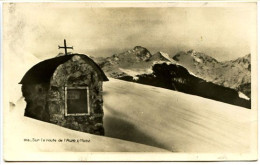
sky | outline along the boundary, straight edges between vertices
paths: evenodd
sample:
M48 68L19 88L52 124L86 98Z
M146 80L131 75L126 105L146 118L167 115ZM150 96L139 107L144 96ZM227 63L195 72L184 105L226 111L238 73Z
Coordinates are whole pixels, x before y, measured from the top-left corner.
M223 7L203 7L193 6L185 7L185 5L178 6L164 7L159 5L151 7L139 6L138 4L122 7L118 7L111 5L108 7L102 7L103 4L97 4L87 5L84 3L22 3L8 4L4 4L3 24L4 34L4 44L8 45L9 49L14 53L28 52L41 59L45 59L53 57L64 50L58 49L58 45L63 45L63 40L67 39L67 45L74 47L73 53L83 53L91 56L100 57L105 57L131 49L137 46L141 46L145 47L152 53L159 51L167 52L171 57L179 51L187 51L192 49L196 51L205 53L221 61L236 59L252 52L256 45L255 39L256 37L256 5L250 4L249 6L243 5L236 7L229 6Z

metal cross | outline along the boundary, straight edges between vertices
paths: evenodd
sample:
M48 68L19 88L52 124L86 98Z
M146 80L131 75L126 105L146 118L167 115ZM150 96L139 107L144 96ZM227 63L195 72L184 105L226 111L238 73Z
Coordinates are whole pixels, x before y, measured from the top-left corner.
M66 44L66 40L64 38L64 47L62 47L58 45L59 50L60 49L64 48L65 50L65 55L67 55L67 49L73 49L73 45L72 47L67 47Z

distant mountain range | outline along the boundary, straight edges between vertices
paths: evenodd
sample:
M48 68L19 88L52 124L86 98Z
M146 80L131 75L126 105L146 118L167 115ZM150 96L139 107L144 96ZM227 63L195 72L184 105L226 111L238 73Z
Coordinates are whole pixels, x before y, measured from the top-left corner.
M236 97L241 98L249 102L251 97L251 67L250 54L232 61L220 62L204 53L196 52L192 50L185 52L180 52L171 57L166 53L160 51L152 55L145 47L137 46L132 49L106 58L98 58L94 59L109 77L151 85L179 91L217 100L237 105L239 105L238 101ZM207 93L207 89L205 88L208 84L212 85L208 86L212 91ZM249 107L248 103L243 103L239 106ZM157 68L157 73L155 73L155 68ZM197 90L205 90L204 92ZM170 69L170 72L165 70ZM223 94L224 99L221 98ZM178 71L178 77L176 74ZM234 101L227 101L232 100Z
M173 59L186 68L195 75L205 80L222 86L231 88L244 93L247 97L251 97L251 60L250 62L251 55L249 54L243 57L239 58L235 60L220 62L213 58L203 53L197 52L192 50L187 52L180 52L173 57Z
M168 54L162 52L158 52L153 55L145 48L140 46L135 46L134 49L121 53L112 55L111 57L94 59L101 67L109 77L118 78L124 76L133 76L133 77L137 75L147 73L151 73L152 71L152 67L154 63L163 61L166 62L176 62L171 58L170 58Z

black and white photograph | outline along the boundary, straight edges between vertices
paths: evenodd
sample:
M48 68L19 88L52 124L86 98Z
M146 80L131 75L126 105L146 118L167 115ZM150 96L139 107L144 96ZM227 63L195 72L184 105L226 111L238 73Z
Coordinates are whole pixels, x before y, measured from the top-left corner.
M163 2L151 3L87 2L76 3L68 2L14 3L5 2L2 8L2 20L3 94L3 155L5 161L215 161L238 160L257 160L257 4L241 2Z

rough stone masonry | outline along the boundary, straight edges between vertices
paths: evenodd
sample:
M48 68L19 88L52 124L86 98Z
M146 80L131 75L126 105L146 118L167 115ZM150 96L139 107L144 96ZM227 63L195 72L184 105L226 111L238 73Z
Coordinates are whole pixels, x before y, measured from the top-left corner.
M103 81L108 81L108 79L100 68L90 58L85 55L77 54L67 55L62 57L58 57L44 61L36 65L29 70L21 81L23 95L27 104L25 111L25 116L52 123L71 129L98 135L104 135L105 133L103 125L103 108L102 87ZM74 115L66 116L65 113L66 109L65 105L66 101L65 96L65 87L88 87L89 95L88 93L89 100L88 104L90 109L87 109L90 111L88 115Z

